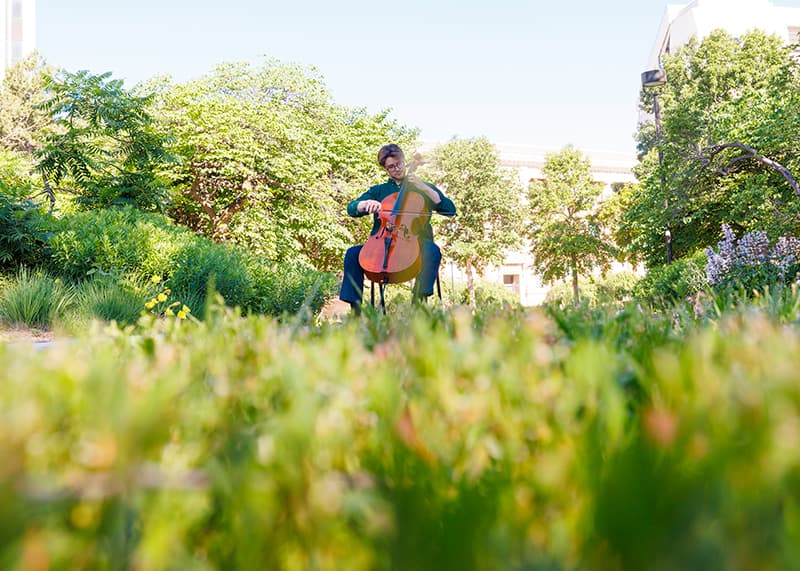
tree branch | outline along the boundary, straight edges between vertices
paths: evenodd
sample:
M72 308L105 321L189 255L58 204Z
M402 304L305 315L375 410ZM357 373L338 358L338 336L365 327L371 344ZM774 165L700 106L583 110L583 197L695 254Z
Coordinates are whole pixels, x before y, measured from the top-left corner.
M721 144L706 148L704 154L700 154L698 158L706 167L710 166L717 156L726 149L735 148L743 152L743 154L729 159L724 167L715 169L715 171L722 175L728 175L730 167L739 162L746 160L755 160L768 167L780 173L789 184L795 195L800 196L800 186L791 171L776 161L760 154L753 148L738 142Z
M193 169L195 176L191 188L184 192L195 200L200 206L212 222L212 225L216 215L216 213L212 206L205 200L200 191L202 185L200 171L197 169Z

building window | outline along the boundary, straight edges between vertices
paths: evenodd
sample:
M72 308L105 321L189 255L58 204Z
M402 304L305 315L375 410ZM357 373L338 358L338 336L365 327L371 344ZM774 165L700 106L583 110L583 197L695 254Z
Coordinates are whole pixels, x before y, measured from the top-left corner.
M520 290L520 278L519 274L503 274L503 283L506 288L512 291L519 296Z

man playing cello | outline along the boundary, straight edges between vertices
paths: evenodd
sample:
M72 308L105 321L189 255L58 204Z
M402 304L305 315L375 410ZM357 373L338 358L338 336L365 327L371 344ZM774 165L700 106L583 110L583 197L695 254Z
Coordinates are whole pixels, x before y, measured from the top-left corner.
M456 208L452 201L433 185L422 181L416 175L408 173L404 155L400 147L395 144L387 144L378 151L378 164L387 171L390 178L385 183L371 187L368 191L348 204L347 211L350 216L357 217L373 214L372 236L382 227L378 215L381 210L383 199L400 191L405 179L407 190L416 192L422 195L429 210L448 216L455 216ZM421 262L421 269L415 280L413 295L416 300L423 300L432 294L435 281L438 274L441 257L441 251L433 241L433 231L428 219L418 233ZM359 262L359 255L363 246L353 246L347 250L344 260L344 272L340 295L340 299L350 304L356 314L360 311L363 295L364 272Z

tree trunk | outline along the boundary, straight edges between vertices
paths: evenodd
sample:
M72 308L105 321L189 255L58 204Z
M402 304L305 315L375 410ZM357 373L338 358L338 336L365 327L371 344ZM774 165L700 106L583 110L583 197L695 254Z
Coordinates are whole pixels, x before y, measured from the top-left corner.
M576 307L579 303L579 294L578 277L576 256L573 254L571 263L572 275L572 281L574 300L574 304Z
M474 284L474 280L473 267L471 263L467 262L465 266L465 270L467 279L468 303L471 308L475 308L476 304Z

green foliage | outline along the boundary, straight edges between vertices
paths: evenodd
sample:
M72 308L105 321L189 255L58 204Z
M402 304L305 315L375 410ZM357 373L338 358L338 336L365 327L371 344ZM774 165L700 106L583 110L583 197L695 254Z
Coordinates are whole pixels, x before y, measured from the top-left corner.
M480 279L473 282L474 306L480 313L521 308L520 300L518 295L501 284ZM437 296L436 287L434 285L434 295L427 300L430 307L448 307L456 305L470 305L470 291L467 283L463 281L450 281L442 272L440 285L442 296L441 306ZM385 289L385 301L388 313L405 311L413 305L412 296L412 289L413 281L405 284L392 284ZM364 301L370 303L370 291L368 283L364 293ZM375 304L379 304L379 291L376 283L375 288Z
M72 288L62 283L58 278L54 278L42 272L22 267L18 272L14 279L5 285L0 296L0 319L10 324L34 327L51 327L55 321L64 317L75 301L75 293Z
M172 262L171 274L166 283L179 299L193 299L197 305L205 306L207 292L212 289L220 294L230 306L247 307L251 301L253 293L253 282L247 266L246 256L240 250L212 242L204 237L196 237L190 244L178 251Z
M133 274L148 278L153 275L165 277L170 276L178 252L189 246L197 238L186 229L176 226L160 215L143 213L132 208L120 208L83 212L66 215L56 221L48 245L51 269L73 281L80 281L95 274L121 278L128 274Z
M317 70L270 60L256 67L243 63L222 64L201 78L177 86L165 81L153 86L159 93L154 109L178 159L166 172L177 194L173 214L177 220L217 241L234 240L251 251L264 252L274 263L308 261L323 269L339 267L344 246L352 242L352 225L341 224L345 215L342 203L375 180L379 173L374 156L377 148L387 140L408 141L414 134L389 119L386 112L374 115L335 106Z
M800 292L798 284L794 283L789 286L778 284L763 285L759 288L747 291L743 288L715 288L713 294L697 296L692 309L695 317L709 321L716 320L720 315L739 314L755 311L761 312L776 323L795 324L800 320Z
M636 297L649 300L655 303L673 303L685 301L692 296L708 290L709 286L706 275L706 256L704 251L698 251L693 254L675 261L671 264L666 264L650 269L647 274L636 287L635 292Z
M608 305L617 305L627 302L632 296L638 285L641 278L633 272L627 271L609 273L606 276L589 280L579 280L579 298L589 307L594 307ZM571 285L565 282L561 282L553 285L548 291L545 299L545 303L563 307L575 301Z
M501 169L497 149L484 137L466 140L454 139L435 148L431 154L431 163L424 173L429 180L441 188L456 205L458 210L457 216L438 221L437 230L449 258L457 262L466 271L470 298L474 303L473 274L482 272L488 264L501 262L507 250L519 244L521 240L522 215L519 201L520 189L515 178Z
M76 287L77 303L76 312L81 316L100 319L107 322L114 321L121 325L130 325L135 323L139 318L145 303L144 296L134 290L126 284L106 279L94 279L83 282Z
M47 246L51 271L72 281L80 282L97 277L104 278L124 289L131 289L130 284L150 283L152 279L173 291L173 295L202 318L208 292L211 286L231 305L239 305L245 310L278 316L298 311L303 308L316 314L335 289L335 278L330 274L303 267L281 264L272 269L264 265L257 257L230 245L218 244L173 224L161 215L144 213L132 208L121 208L76 213L64 216L52 223L52 233ZM135 286L142 298L153 295L147 287ZM109 293L123 297L119 301L123 306L125 294L113 290Z
M35 180L31 175L32 165L30 156L17 151L7 150L0 150L0 191L5 197L21 199L30 198L35 194L34 190Z
M613 194L603 199L598 208L597 214L600 226L613 242L616 250L616 259L622 262L628 262L635 266L642 262L643 258L639 242L640 230L644 221L632 218L629 214L634 206L635 198L640 191L640 183L613 184Z
M29 154L41 148L40 138L52 124L51 117L40 107L47 97L47 83L53 75L53 70L36 51L7 68L0 90L0 148Z
M598 216L597 203L603 186L593 181L590 161L570 145L558 152L547 155L543 172L545 180L533 182L529 190L529 208L530 224L528 230L535 267L546 282L568 277L572 279L574 300L578 301L578 277L595 269L607 270L615 252L614 245L603 226L604 217Z
M641 150L644 158L637 174L643 185L634 196L627 223L637 248L651 267L664 261L664 229L671 228L674 255L678 258L715 243L721 225L726 222L738 232L764 228L772 238L796 231L800 217L800 203L783 175L770 165L779 164L798 176L800 165L796 142L800 136L800 68L789 47L778 37L754 30L736 38L719 29L700 42L692 41L673 54L665 56L663 64L669 79L659 98L663 119L662 124L665 185L662 189L651 124L644 124L640 130ZM642 109L651 112L653 108L652 94L642 92ZM744 145L755 151L752 155L741 147L727 146L734 143Z
M768 319L766 307L747 304L708 324L681 312L648 313L640 307L487 313L422 309L385 317L378 314L331 327L298 329L212 305L204 322L161 320L146 328L107 328L71 342L68 352L54 347L35 353L0 349L0 369L13 372L0 386L0 523L0 557L5 567L29 569L46 560L53 569L348 569L482 570L495 569L624 569L795 568L799 562L796 476L800 462L793 439L800 397L793 357L800 348L798 328ZM797 319L797 292L781 303L788 319Z
M46 88L50 97L39 106L49 114L57 128L44 134L42 149L37 151L37 169L45 180L56 184L69 179L81 203L90 208L102 208L111 206L132 205L144 210L155 211L162 210L166 204L166 188L158 176L158 169L171 159L165 151L165 138L156 131L153 119L148 109L150 97L134 95L123 87L123 81L111 79L111 72L95 76L84 70L76 73L63 72L48 81Z
M800 241L792 236L782 237L771 244L764 231L752 231L738 238L726 224L722 226L723 239L719 242L716 250L710 247L706 249L707 262L706 269L709 283L716 291L741 289L745 292L755 292L776 286L783 286L793 283L797 278L800 267L798 260L800 253Z
M22 264L42 265L45 261L44 248L48 235L46 228L47 217L41 211L38 205L29 200L20 200L6 196L5 192L0 192L0 267L6 269L15 268Z
M318 314L325 302L337 295L339 284L336 275L330 272L324 272L304 266L293 266L286 264L276 267L271 267L258 263L251 263L249 269L253 282L253 295L247 309L255 313L281 317L287 315L296 316L304 312L306 318Z
M506 308L517 308L521 307L519 296L504 285L486 280L476 280L474 284L474 292L475 306L482 311L489 312ZM444 279L441 285L444 300L466 305L470 305L470 293L467 284L457 282L453 291L453 285Z

